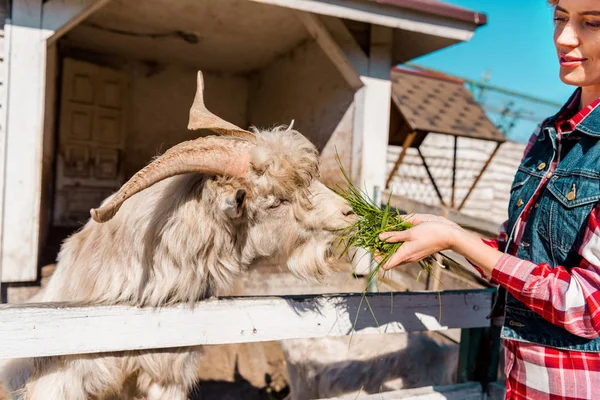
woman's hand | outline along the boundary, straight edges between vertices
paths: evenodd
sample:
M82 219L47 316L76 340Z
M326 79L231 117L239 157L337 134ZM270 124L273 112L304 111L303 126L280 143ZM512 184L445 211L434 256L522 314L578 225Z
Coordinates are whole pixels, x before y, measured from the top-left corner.
M389 232L381 233L379 236L380 240L390 242L404 242L391 258L381 268L387 270L403 264L414 263L430 255L443 250L453 248L457 237L462 233L463 229L455 223L445 218L428 214L415 214L405 220L415 225L406 231ZM381 261L381 256L377 255L375 258Z

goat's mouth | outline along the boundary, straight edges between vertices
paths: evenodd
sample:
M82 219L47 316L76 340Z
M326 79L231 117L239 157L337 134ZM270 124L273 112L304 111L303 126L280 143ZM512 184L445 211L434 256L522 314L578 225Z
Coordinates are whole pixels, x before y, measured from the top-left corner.
M325 259L329 260L333 258L334 258L335 248L334 243L330 243L328 247L326 248L324 256L325 256Z

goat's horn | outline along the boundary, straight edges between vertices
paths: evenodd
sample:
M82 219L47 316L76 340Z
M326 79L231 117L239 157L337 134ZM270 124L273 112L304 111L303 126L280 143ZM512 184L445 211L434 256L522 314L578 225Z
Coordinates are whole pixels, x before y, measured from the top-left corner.
M286 131L289 131L293 129L294 124L295 120L293 118L290 124L287 128Z
M203 173L236 177L243 177L250 167L251 156L250 151L254 145L250 142L237 139L228 139L214 136L210 136L180 143L174 146L139 171L123 185L110 201L98 208L90 210L91 217L97 222L106 222L114 216L125 201L135 194L147 188L160 181L172 176L189 173Z
M188 129L192 130L203 129L208 129L219 134L235 136L251 140L255 138L255 135L251 132L242 129L226 121L215 115L206 108L204 100L204 82L202 72L199 70L197 77L197 90L190 112L188 125Z

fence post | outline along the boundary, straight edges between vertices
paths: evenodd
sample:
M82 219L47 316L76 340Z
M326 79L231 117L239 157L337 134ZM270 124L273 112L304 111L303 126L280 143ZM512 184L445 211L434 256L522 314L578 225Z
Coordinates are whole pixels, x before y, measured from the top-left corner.
M500 355L500 336L501 326L493 322L491 327L481 328L462 329L459 354L458 379L458 383L462 383L470 381L476 381L480 382L485 393L488 384L497 380L497 373Z

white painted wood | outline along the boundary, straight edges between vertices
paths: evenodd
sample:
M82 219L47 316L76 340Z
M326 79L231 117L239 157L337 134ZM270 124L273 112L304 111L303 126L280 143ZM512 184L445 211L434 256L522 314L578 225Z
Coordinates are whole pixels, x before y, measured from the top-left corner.
M487 400L504 400L506 395L506 384L503 380L499 382L493 382L488 385L487 396Z
M353 147L353 178L358 185L363 188L372 196L375 187L384 188L387 169L386 158L382 156L387 153L389 134L391 91L390 71L391 61L392 31L388 28L372 26L371 43L368 72L360 77L364 86L356 92L355 99L356 108L355 113Z
M355 394L321 400L352 400L356 399L363 400L481 400L482 396L482 388L480 383L476 382L466 382L468 383L444 386L430 386L426 387L400 390L380 393L376 394Z
M356 90L363 86L360 76L355 68L323 24L316 15L298 10L296 14L311 35L326 55L336 67L352 88Z
M48 0L43 5L42 28L45 32L46 37L49 43L56 41L70 30L92 14L107 4L111 0Z
M2 288L2 252L3 232L4 198L5 170L6 143L7 135L7 117L8 95L7 82L8 84L8 71L11 59L7 56L10 54L10 41L7 37L10 33L11 28L10 24L10 20L7 20L2 35L2 51L1 56L2 68L0 68L0 82L2 86L0 93L0 296L1 298ZM0 298L0 304L3 300Z
M274 5L309 12L364 22L387 27L422 33L435 36L464 41L468 40L472 37L476 24L453 20L440 16L435 16L404 9L387 7L372 1L354 0L251 0L258 3Z
M490 326L486 316L491 306L492 290L442 292L440 299L437 293L385 293L369 295L369 303L377 320L377 324L361 294L239 298L212 299L197 303L193 307L183 306L167 307L158 309L117 306L79 307L63 304L51 304L20 306L0 306L0 358L12 358L163 348L200 345L267 341L289 339L349 335L356 328L355 334L384 333L481 327ZM438 320L441 306L442 320ZM358 319L354 323L359 308Z
M42 0L14 0L12 7L12 20L8 30L9 52L8 57L10 61L7 84L8 88L5 172L5 180L2 194L4 198L2 229L2 280L6 282L15 281L31 281L36 279L37 267L38 239L41 178L42 139L44 115L46 44L40 27L42 6Z

